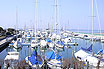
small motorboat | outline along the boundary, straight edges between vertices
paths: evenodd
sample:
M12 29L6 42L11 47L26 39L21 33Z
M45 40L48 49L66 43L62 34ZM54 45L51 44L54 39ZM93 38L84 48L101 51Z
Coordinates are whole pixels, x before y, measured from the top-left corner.
M4 69L15 69L17 66L20 60L19 56L19 52L8 52L8 53L4 60Z

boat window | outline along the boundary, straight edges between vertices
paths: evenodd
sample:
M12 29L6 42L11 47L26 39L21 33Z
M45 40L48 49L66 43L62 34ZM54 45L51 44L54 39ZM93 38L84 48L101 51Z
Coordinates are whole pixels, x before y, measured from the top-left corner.
M13 53L13 55L18 55L18 53Z
M8 52L8 55L20 55L17 53L11 53L9 54Z

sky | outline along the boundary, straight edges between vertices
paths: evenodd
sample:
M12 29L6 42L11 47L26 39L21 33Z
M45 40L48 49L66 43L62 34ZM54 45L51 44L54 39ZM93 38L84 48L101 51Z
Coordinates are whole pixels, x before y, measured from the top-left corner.
M48 23L50 28L52 28L52 25L54 29L55 27L55 0L37 0L38 1L37 4L37 16L36 13L36 2L35 2L36 0L0 0L0 26L4 28L10 28L8 27L16 28L18 25L18 28L20 28L24 29L24 26L28 27L26 28L31 28L35 27L34 25L36 24L35 17L37 17L38 28L44 29L48 28ZM90 0L58 0L58 15L57 13L58 19L58 27L59 29L63 27L63 28L68 29L80 29L91 30L92 28L92 21L91 23L92 17L91 18L92 14L92 6L91 8L92 4L92 1ZM97 4L97 8L99 16L100 23L99 24L98 17L96 9L95 0L94 1L94 22L93 26L94 28L92 29L96 30L100 30L101 27L101 30L104 30L104 0L96 0ZM16 24L16 7L19 10L17 10L18 12L18 24Z

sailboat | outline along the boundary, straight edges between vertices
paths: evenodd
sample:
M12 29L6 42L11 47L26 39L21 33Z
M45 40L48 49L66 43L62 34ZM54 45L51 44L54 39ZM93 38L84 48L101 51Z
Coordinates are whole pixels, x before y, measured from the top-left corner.
M98 58L95 56L94 55L92 50L93 44L93 37L92 39L92 43L90 47L86 49L87 48L82 48L77 52L75 54L75 58L79 60L79 61L83 61L87 64L85 65L90 65L91 67L96 68L98 66L102 67L103 65L104 67L104 61L103 60ZM92 36L93 34L93 0L92 1ZM91 53L92 53L92 54L91 55Z
M46 48L47 44L48 43L44 40L40 40L40 47L42 48Z
M31 40L31 46L32 48L37 47L40 43L36 40Z
M69 37L64 38L62 39L66 47L67 46L78 46L78 43L74 42L71 41L73 40Z
M16 49L22 47L21 42L17 41L14 43L14 46Z
M17 66L20 60L19 56L19 52L8 52L8 55L5 57L4 62L4 69L15 69Z
M102 39L101 42L104 43L104 39Z
M54 52L56 51L51 50L51 51L46 53L47 64L50 68L55 69L62 69L61 58L62 57Z
M46 39L46 40L48 47L46 48L54 48L54 44L51 39L47 38L49 39Z
M102 35L101 38L101 43L104 43L104 37Z
M55 43L56 47L60 48L64 48L64 46L65 46L63 41L59 40L61 41L57 41L56 45Z
M22 47L22 38L17 38L17 40L15 41L13 40L10 44L9 42L9 47L13 47L17 49Z
M79 51L75 53L75 57L80 61L89 62L89 65L91 65L95 67L97 66L99 61L100 61L100 65L98 66L103 66L104 65L104 61L102 61L98 58L95 56L94 56L91 54L92 50L92 43L90 47L86 49L87 48L81 48L81 50L79 50ZM87 53L88 52L90 53ZM83 54L83 55L82 56L82 54ZM86 62L86 64L87 64L87 63Z
M42 57L38 55L36 49L35 49L31 55L32 56L27 56L25 59L26 63L27 63L33 68L41 68L43 65L43 59L41 58Z

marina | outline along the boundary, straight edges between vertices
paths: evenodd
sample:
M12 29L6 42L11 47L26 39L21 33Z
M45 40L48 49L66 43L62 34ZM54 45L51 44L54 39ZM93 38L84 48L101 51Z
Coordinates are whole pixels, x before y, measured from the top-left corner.
M17 39L15 42L13 39L14 44L12 45L9 44L0 54L1 59L0 57L0 59L1 67L5 67L4 65L6 64L3 64L5 59L7 58L7 55L10 51L10 53L14 52L18 52L19 54L19 59L18 64L22 63L21 62L23 63L24 60L26 65L26 66L24 65L24 67L31 68L35 68L33 67L38 68L38 67L42 68L42 66L44 66L45 61L48 62L49 64L45 65L45 67L50 68L56 65L56 67L53 68L60 69L64 67L68 64L70 65L68 66L67 67L71 66L69 67L71 68L75 68L73 67L74 65L73 61L74 62L75 60L75 56L74 54L82 48L80 47L87 48L91 45L91 40L81 39L83 38L72 37L67 37L68 39L70 38L71 42L68 42L69 44L70 43L71 45L65 44L67 43L67 42L67 39L65 43L65 39L64 41L60 41L63 37L67 38L63 35L60 35L61 38L60 39L54 38L54 40L53 40L49 37L42 37L43 35L46 36L45 34L42 35L40 31L40 36L36 36L38 37L36 38L32 36L29 38L25 38L24 36L25 35L27 37L27 35L32 35L28 33L30 32L29 31L27 32L24 31L25 33L23 36L23 33L21 38L17 38ZM42 59L41 59L42 61L42 65L36 66L38 65L34 66L32 65L33 63L34 64L32 61L29 61L28 58L28 56L31 56L31 60L32 60L35 62L35 61L38 62L35 60L34 59L32 55L32 52L33 54L35 50L39 56L40 55ZM94 41L93 48L94 49L93 52L94 54L98 54L96 53L101 49L103 49L104 44L102 42L98 41ZM53 54L55 55L52 54L54 58L54 59L59 57L54 57L56 56L55 54L59 54L61 61L59 62L58 60L58 64L59 63L62 65L58 65L57 67L57 63L53 63L57 61L55 60L49 61L49 63L48 60L49 60L52 58L51 54L51 53L55 53ZM83 64L85 63L81 63L81 68L87 68L87 67L86 63L84 66ZM50 51L50 59L47 56ZM66 60L68 61L66 65L65 65L64 61ZM74 47L72 44L73 44L73 43L77 43ZM51 65L52 66L48 65L51 64L52 62L53 66ZM17 65L15 66L19 67L19 65ZM76 68L78 66L76 65L75 65ZM78 61L77 59L77 63L79 63ZM9 66L12 67L12 66L13 65ZM80 67L79 64L78 67ZM102 66L101 66L102 68L104 67ZM97 66L96 64L96 66L95 69ZM37 35L39 35L38 33ZM57 42L58 40L58 44ZM11 58L13 58L12 56ZM98 63L97 61L96 63ZM41 38L38 38L39 37ZM31 63L32 62L32 63L31 65ZM90 66L89 67L90 69Z
M0 7L2 6L4 7L0 13L0 60L0 69L104 69L104 30L103 26L104 21L103 19L104 17L103 12L104 10L102 9L103 4L102 0L101 1L93 0L89 0L85 1L81 0L76 1L70 0L60 1L62 0L55 0L51 1L45 0L27 0L23 1L19 0L11 1L7 2L9 1L4 2L3 0L0 3ZM4 9L9 12L4 13ZM54 5L51 8L50 5ZM1 24L1 23L5 23L3 24Z

